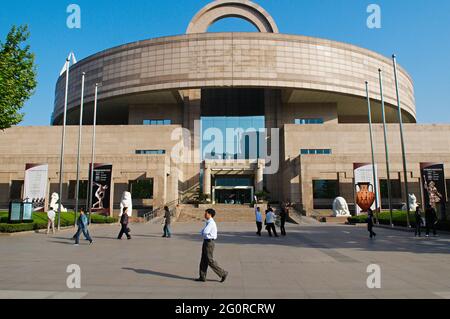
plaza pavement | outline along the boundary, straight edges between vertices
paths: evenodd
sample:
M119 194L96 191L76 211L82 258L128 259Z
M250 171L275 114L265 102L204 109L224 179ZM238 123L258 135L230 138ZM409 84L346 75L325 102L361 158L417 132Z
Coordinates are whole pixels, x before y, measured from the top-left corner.
M74 247L70 238L74 230L66 230L54 236L33 233L10 236L0 236L0 298L171 298L183 299L200 298L254 298L258 299L297 298L450 298L450 236L445 235L438 238L416 239L409 233L386 229L378 229L378 239L368 240L366 229L362 227L333 225L288 225L288 238L256 237L253 223L238 224L230 223L219 224L219 239L216 245L216 259L230 274L229 279L221 285L214 273L209 273L207 283L198 283L191 280L197 276L202 241L198 234L202 223L177 223L173 226L174 236L171 240L161 238L161 225L149 224L132 225L133 240L116 240L118 225L94 226L90 229L96 243L90 247L85 241L78 247ZM66 267L71 264L78 264L81 268L81 289L71 290L66 287ZM366 283L368 275L366 267L371 264L380 264L382 273L382 289L368 289Z

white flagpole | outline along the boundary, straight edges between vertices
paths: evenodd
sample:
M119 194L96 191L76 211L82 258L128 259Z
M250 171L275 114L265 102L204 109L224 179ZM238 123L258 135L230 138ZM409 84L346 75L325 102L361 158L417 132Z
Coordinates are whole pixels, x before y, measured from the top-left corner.
M59 181L59 193L58 216L58 221L57 230L60 231L61 221L62 200L63 196L62 197L63 185L62 187L63 182L64 160L65 145L66 127L67 116L68 96L69 83L70 61L70 54L66 61L66 70L65 97L64 108L63 125L62 136L61 149L60 158Z
M76 195L75 216L75 225L76 227L77 216L79 208L79 195L80 177L79 179L80 171L80 156L81 150L82 132L83 122L84 100L84 96L85 76L85 72L83 72L82 75L81 97L80 110L79 130L78 145L77 161L76 186Z
M375 154L373 138L372 119L371 105L369 91L369 84L366 80L365 85L366 83L366 91L368 107L368 111L369 129L370 136L371 150L373 174L374 183L375 195L375 202L376 208L377 222L379 225L379 210L378 185L377 174L375 164Z
M381 108L383 124L384 134L385 151L386 157L386 169L387 179L388 199L390 215L390 219L391 227L393 227L393 218L392 197L390 173L389 153L387 135L386 121L385 110L385 106L383 88L383 76L382 71L380 68L379 71L380 93L381 99Z
M89 195L89 201L88 199L89 207L89 219L91 222L92 210L92 205L93 185L94 169L95 155L95 151L96 129L97 116L98 96L98 82L97 84L96 82L95 87L94 109L93 126L92 145L91 164L90 176Z
M403 122L401 108L401 103L399 91L399 87L397 69L397 65L396 56L397 55L393 54L392 59L393 61L394 75L396 91L398 106L398 113L400 129L401 146L402 152L403 171L404 175L405 191L406 204L407 210L407 225L409 228L411 227L409 215L410 210L409 197L408 177L407 168L406 154L404 136L403 126Z

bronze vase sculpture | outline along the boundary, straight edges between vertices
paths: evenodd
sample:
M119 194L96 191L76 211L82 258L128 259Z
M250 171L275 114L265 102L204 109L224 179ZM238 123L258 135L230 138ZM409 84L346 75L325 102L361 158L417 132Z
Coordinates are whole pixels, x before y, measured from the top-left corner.
M361 208L362 212L367 212L371 208L375 201L375 195L374 188L372 184L368 182L361 182L356 185L356 201L357 205ZM369 189L372 188L372 191Z

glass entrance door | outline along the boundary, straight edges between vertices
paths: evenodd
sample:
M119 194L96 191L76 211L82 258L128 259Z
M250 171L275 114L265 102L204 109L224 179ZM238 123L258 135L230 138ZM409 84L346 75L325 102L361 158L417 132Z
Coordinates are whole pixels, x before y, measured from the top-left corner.
M240 205L249 204L252 202L252 198L253 188L219 188L214 188L214 196L215 204L219 204Z

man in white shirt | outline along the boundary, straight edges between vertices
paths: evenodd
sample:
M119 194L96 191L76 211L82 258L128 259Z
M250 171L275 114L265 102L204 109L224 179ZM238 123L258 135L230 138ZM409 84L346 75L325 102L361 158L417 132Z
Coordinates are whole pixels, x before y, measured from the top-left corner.
M217 238L217 226L213 218L215 217L216 213L213 209L208 209L205 213L206 224L201 233L203 239L202 256L200 266L200 277L195 281L202 282L206 282L207 271L209 266L221 279L222 284L226 279L229 273L219 267L218 263L213 259L215 245L215 241Z
M50 230L51 227L52 229L52 233L55 234L55 219L56 215L55 211L51 208L50 209L47 213L48 221L47 231L46 234L49 234Z
M263 220L261 212L259 207L256 207L255 211L255 215L257 228L257 235L260 236L261 236L262 226Z
M273 232L275 237L279 237L278 236L275 225L275 221L276 217L275 214L270 206L266 212L266 228L268 232L270 237L272 237L272 232Z

